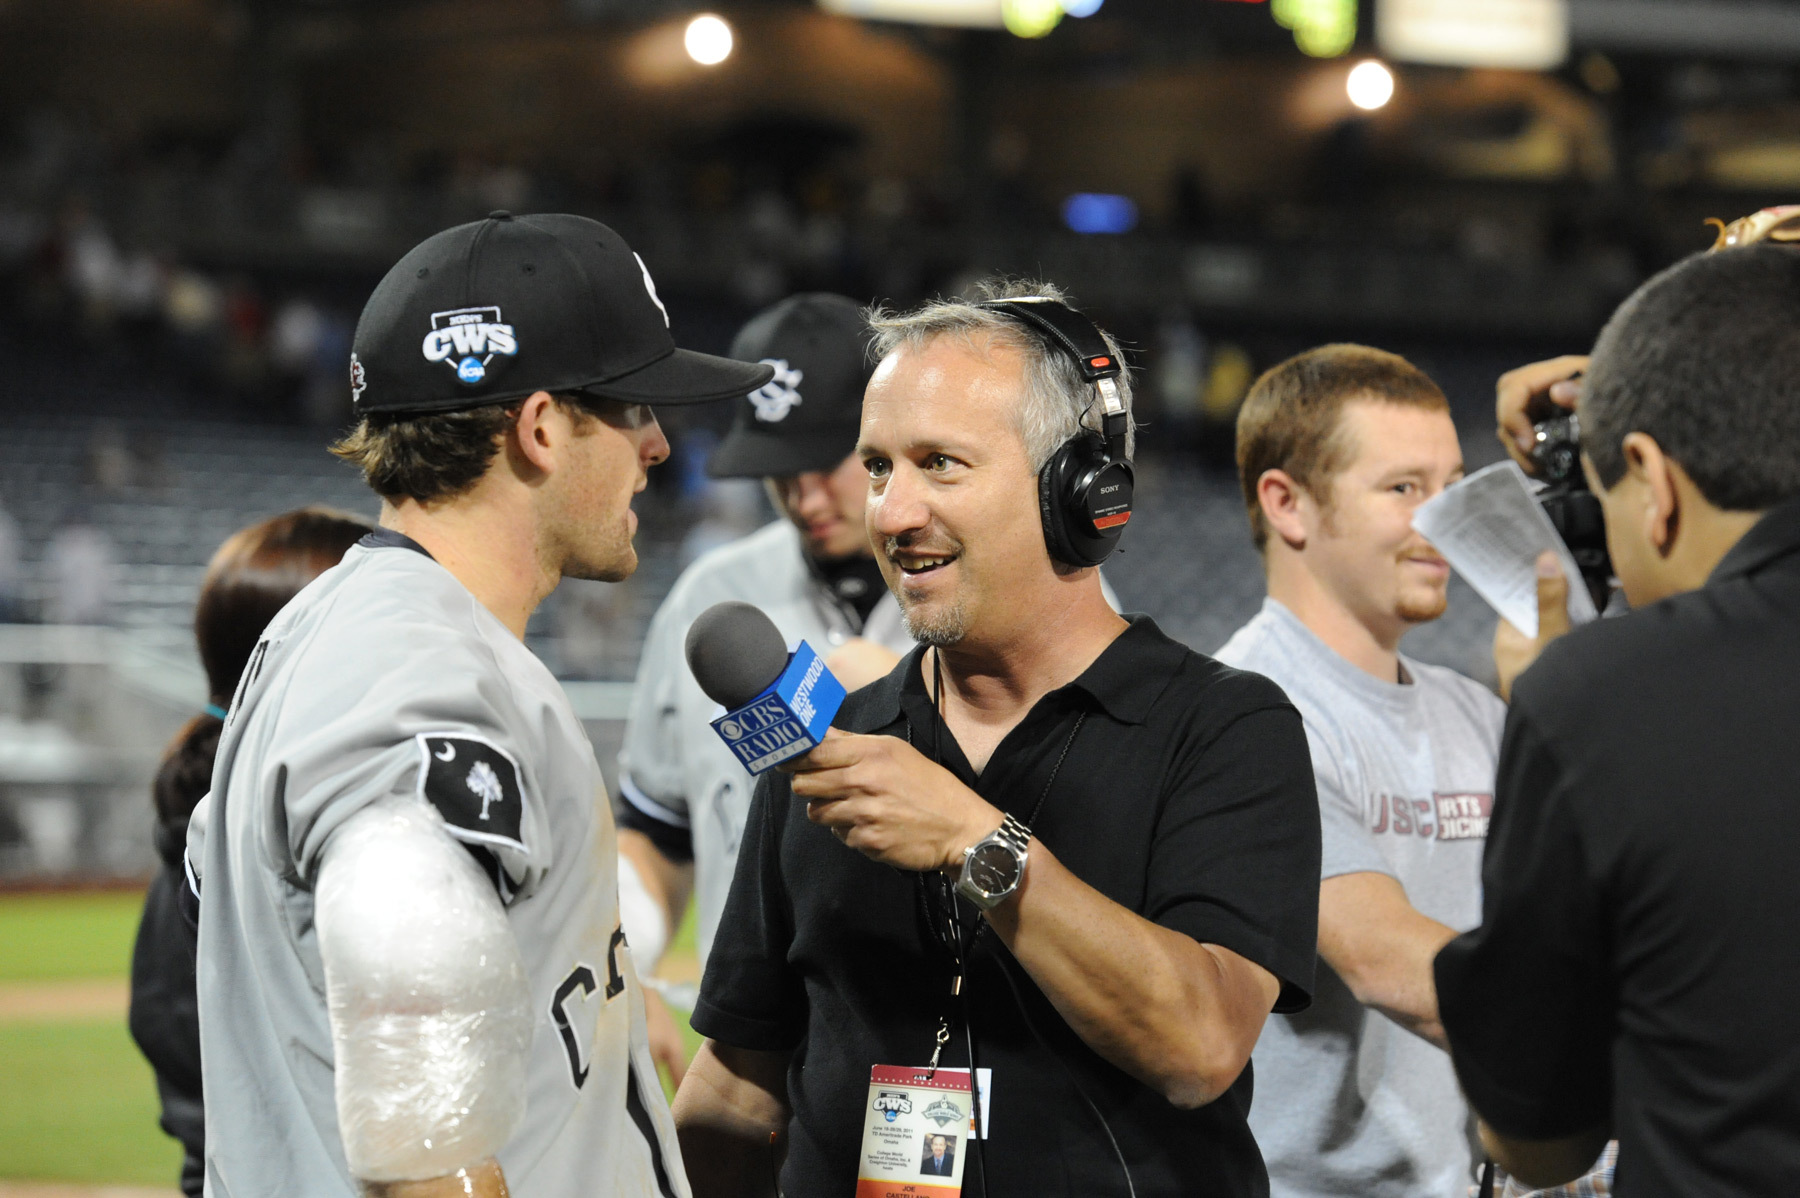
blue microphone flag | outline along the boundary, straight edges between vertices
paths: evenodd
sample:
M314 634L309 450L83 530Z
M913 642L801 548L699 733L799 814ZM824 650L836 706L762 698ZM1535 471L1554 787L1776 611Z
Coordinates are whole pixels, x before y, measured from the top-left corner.
M758 774L810 750L820 743L847 694L842 684L827 670L823 659L802 640L779 676L765 690L740 707L712 721L715 732L751 774Z

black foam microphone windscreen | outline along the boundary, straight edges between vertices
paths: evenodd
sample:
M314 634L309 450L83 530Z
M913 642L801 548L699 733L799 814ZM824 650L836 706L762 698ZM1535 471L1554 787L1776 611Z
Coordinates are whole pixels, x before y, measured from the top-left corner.
M717 603L697 616L686 637L685 652L688 664L703 692L730 711L738 709L775 681L787 664L788 653L784 639L769 617L753 604L735 601Z

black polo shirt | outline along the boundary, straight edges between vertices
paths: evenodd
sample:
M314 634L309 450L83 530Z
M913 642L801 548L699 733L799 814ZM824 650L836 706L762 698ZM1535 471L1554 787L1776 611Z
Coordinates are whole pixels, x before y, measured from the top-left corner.
M1800 500L1769 511L1725 557L1702 588L1575 631L1555 643L1517 682L1501 751L1495 811L1485 850L1483 926L1451 942L1435 961L1439 1003L1459 1076L1476 1110L1503 1134L1534 1139L1560 1138L1593 1128L1609 1116L1621 1146L1615 1192L1623 1198L1790 1194L1800 1189L1800 941L1793 924L1800 900Z
M1309 1001L1315 958L1319 829L1312 770L1300 718L1276 684L1190 651L1140 615L1075 682L1044 696L1000 744L979 778L930 703L917 650L884 679L852 695L835 722L850 731L907 737L989 801L1022 819L1073 873L1131 911L1196 939L1228 947L1274 973L1283 983L1277 1010L1301 1010ZM949 956L929 932L922 886L940 881L872 862L808 820L785 775L770 772L756 788L729 899L710 955L693 1025L708 1036L745 1049L793 1052L787 1090L794 1111L782 1187L791 1198L840 1198L854 1192L871 1065L917 1066L927 1062L953 974ZM1076 1090L1075 1077L1111 1125L1140 1197L1266 1195L1267 1175L1246 1121L1253 1087L1249 1068L1222 1098L1197 1110L1178 1110L1153 1090L1104 1061L1080 1041L989 928L975 936L964 993L979 1067L993 1069L988 1195L1124 1194L1124 1179L1102 1127ZM980 1195L981 1151L965 1155L964 1195ZM942 1063L968 1065L960 1021ZM1044 1043L1022 1017L1015 985ZM978 927L970 904L961 903L972 933Z

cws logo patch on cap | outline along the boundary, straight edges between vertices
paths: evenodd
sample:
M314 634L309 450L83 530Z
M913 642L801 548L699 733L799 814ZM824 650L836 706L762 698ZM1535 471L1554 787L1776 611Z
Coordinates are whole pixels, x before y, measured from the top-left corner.
M499 306L485 306L431 313L432 330L423 339L422 352L428 362L444 362L450 365L459 381L468 386L480 385L488 376L490 366L495 356L513 357L519 351L513 326L503 322Z

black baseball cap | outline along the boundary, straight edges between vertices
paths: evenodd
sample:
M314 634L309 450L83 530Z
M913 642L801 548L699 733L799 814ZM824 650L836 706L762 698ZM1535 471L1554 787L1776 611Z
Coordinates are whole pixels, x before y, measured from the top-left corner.
M541 390L651 405L694 403L732 398L769 382L774 371L763 366L677 348L648 269L616 232L594 220L567 214L522 215L503 212L432 235L403 257L376 286L357 324L350 364L353 408L357 414L451 412L527 396Z
M708 461L708 472L716 477L780 477L834 469L856 448L864 390L875 367L868 352L872 334L858 304L845 296L826 293L802 293L780 301L748 322L732 343L731 356L772 367L774 377L741 395L730 432Z

